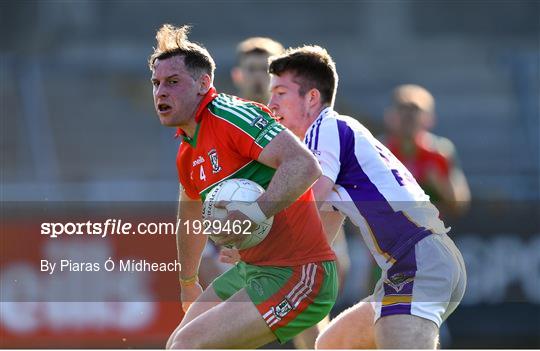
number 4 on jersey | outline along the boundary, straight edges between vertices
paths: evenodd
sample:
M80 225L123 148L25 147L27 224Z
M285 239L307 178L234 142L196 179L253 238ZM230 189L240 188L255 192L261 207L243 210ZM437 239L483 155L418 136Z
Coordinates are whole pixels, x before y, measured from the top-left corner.
M202 164L200 167L200 180L205 181L206 181L206 178Z

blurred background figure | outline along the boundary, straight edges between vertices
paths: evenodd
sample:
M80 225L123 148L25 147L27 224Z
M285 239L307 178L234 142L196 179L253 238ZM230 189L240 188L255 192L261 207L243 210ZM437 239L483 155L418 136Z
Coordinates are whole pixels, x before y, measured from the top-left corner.
M231 71L231 77L234 84L238 90L238 96L245 99L267 104L269 99L269 87L270 77L268 73L268 59L272 56L281 54L285 49L282 44L270 38L264 37L252 37L246 39L238 44L236 51L237 55L237 66L233 67Z
M470 191L467 180L459 163L455 146L449 139L434 134L429 131L435 126L435 102L431 93L419 85L408 84L396 87L393 92L391 106L386 109L384 120L386 128L385 144L390 150L411 172L442 213L444 217L460 215L468 208L470 200Z

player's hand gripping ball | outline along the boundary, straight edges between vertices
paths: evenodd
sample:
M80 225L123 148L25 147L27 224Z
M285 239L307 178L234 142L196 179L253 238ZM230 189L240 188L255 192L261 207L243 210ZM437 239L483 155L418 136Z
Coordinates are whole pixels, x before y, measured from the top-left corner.
M226 218L228 212L224 209L215 207L215 204L221 201L225 201L245 203L251 203L257 200L265 191L259 184L247 179L228 179L215 186L208 194L203 205L203 219L222 219ZM239 235L246 236L244 240L235 243L232 247L236 248L240 250L250 248L258 244L264 240L270 231L273 221L273 216L261 222L256 224L255 228L250 227L249 223L228 223L223 223L221 234ZM218 241L216 236L213 234L209 236L211 240Z

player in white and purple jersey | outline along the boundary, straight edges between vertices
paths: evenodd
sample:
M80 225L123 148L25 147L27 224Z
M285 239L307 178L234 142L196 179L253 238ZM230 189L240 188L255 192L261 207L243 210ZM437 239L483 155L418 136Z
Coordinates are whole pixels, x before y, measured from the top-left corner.
M325 50L315 45L289 50L283 55L273 60L270 65L272 96L269 105L280 121L305 142L319 160L323 173L314 186L316 200L328 202L358 226L368 247L382 271L382 276L368 302L361 302L337 317L319 337L317 348L436 348L440 325L457 306L464 294L466 277L462 257L450 238L437 210L404 165L364 127L357 120L337 114L332 108L338 79L334 62Z
M429 198L420 187L410 173L366 128L353 118L339 115L329 107L325 107L308 129L304 140L309 149L314 153L323 167L324 175L334 183L333 190L328 201L360 228L364 239L379 266L384 269L389 267L421 239L435 233L443 234L447 232L442 221L438 217L438 210L429 202Z

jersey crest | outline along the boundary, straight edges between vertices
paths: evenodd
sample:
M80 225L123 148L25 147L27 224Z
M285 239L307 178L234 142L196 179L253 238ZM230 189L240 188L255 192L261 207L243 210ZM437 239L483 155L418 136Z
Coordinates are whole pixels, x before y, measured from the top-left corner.
M215 174L221 171L222 167L219 165L219 161L217 152L215 148L213 149L211 149L208 153L212 167L212 171L214 175Z

